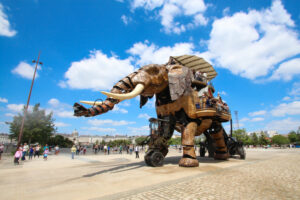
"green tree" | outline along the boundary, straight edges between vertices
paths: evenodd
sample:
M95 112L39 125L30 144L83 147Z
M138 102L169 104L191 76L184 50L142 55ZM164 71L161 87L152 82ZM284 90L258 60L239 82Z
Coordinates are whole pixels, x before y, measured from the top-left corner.
M258 137L256 133L253 133L251 136L252 144L254 145L258 145Z
M247 135L246 130L244 129L236 129L238 130L234 130L232 136L234 137L239 141L245 142Z
M296 143L297 142L299 138L297 133L295 131L291 131L288 135L288 140L289 138L290 143Z
M54 135L56 136L49 138L51 139L47 142L50 146L54 145L58 145L60 147L72 147L73 143L72 141L67 138L64 137L60 135Z
M50 139L51 135L55 132L54 120L52 117L52 113L46 115L45 110L39 110L40 104L36 104L34 107L32 112L28 111L25 120L22 139L21 143L27 142L28 143L35 143L37 142L43 145L47 143ZM10 138L18 140L21 124L23 118L23 114L21 114L16 115L18 116L14 116L13 121L9 122L10 130L10 134L11 132ZM24 114L24 111L24 107L23 112Z
M168 141L168 145L180 145L181 143L181 137L176 137L178 138L172 138Z
M280 146L286 144L290 143L289 142L288 138L281 135L276 135L272 137L272 143L275 144L279 145Z
M143 146L147 140L147 137L146 136L142 136L137 138L136 137L135 141L137 145L142 145Z
M266 145L269 144L268 138L264 132L261 132L259 137L258 140L258 144L262 145Z

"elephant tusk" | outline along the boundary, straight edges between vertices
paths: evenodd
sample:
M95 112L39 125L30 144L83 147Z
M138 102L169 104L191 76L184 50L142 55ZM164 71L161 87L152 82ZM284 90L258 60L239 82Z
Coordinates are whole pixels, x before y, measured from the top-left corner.
M120 100L130 99L135 97L142 93L142 92L144 89L144 85L142 84L137 84L133 91L132 91L129 93L123 94L111 93L102 91L101 93L109 97Z
M94 106L95 105L102 105L102 102L88 101L80 101L80 103L82 103Z

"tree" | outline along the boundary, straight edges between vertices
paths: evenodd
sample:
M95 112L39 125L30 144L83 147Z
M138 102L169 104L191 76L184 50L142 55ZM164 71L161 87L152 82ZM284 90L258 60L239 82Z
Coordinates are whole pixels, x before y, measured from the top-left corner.
M51 139L47 142L50 146L55 145L57 145L61 147L72 147L73 143L72 141L67 138L64 137L60 135L54 135L56 136L49 138Z
M245 129L236 129L238 130L234 130L232 136L236 138L238 141L242 141L244 142L246 140L247 134Z
M52 117L52 113L46 115L45 110L39 110L40 104L36 104L34 107L32 112L28 111L25 120L22 138L21 143L27 142L28 143L37 143L37 142L43 145L45 145L49 141L51 136L55 131L54 120ZM19 135L23 116L22 114L18 114L17 116L14 116L13 121L9 122L10 130L10 134L11 132L10 138L18 140ZM25 109L24 107L23 112L23 114Z
M262 131L260 134L259 138L258 139L258 143L261 145L265 145L269 144L269 142L267 138L268 138L264 132Z
M288 144L289 142L288 138L281 135L276 135L272 137L272 143L275 144L276 144L280 146L284 144Z
M147 142L147 137L146 136L142 136L137 138L136 137L135 141L137 145L143 145L141 146L145 145L146 140Z
M253 133L251 136L252 144L254 145L258 145L258 138L256 133Z
M176 137L178 138L172 138L168 141L168 145L181 145L181 137Z
M289 138L290 143L294 143L297 142L298 138L298 136L296 132L295 131L291 131L288 135L288 140Z

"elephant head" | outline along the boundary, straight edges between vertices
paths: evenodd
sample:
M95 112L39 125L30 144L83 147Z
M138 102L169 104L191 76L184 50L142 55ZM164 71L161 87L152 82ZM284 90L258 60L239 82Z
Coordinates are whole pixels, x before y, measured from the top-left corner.
M77 103L74 104L74 116L85 116L87 117L102 114L114 108L114 105L126 99L130 99L140 95L140 107L146 104L147 100L157 94L157 100L156 105L161 105L175 101L184 94L187 94L191 92L191 85L193 78L193 72L188 68L183 66L171 57L168 63L164 65L152 64L141 67L138 71L132 73L124 78L114 85L110 92L101 92L107 96L107 98L104 102L81 101L81 103L85 103L90 105L94 105L93 107L88 109Z

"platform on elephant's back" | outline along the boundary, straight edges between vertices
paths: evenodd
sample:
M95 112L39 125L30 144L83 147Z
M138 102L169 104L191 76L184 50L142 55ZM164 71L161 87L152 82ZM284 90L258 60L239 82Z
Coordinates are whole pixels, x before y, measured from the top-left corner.
M204 118L202 117L208 118L206 117L211 118L209 117L214 118L218 118L221 122L225 122L230 121L231 117L231 114L229 112L223 111L217 111L217 109L215 108L203 108L201 109L197 109L196 114L198 119L199 118Z

